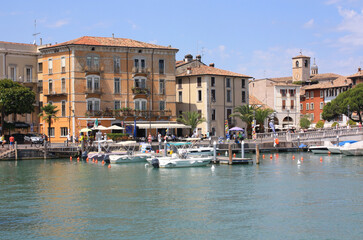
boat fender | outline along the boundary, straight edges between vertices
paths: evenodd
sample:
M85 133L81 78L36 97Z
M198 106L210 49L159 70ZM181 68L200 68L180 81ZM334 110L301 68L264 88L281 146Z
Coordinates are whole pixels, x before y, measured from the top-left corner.
M275 144L278 145L279 143L279 139L277 137L275 140Z
M153 158L155 159L152 159L151 163L154 168L159 168L159 160L157 158Z

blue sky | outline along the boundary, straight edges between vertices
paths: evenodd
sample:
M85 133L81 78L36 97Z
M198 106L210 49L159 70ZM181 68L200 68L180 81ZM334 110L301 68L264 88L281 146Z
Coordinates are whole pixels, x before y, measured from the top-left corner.
M178 48L177 60L181 60L188 53L202 55L202 61L207 64L214 62L216 67L252 76L256 78L291 76L291 58L299 54L301 48L303 54L316 58L316 62L319 67L319 73L331 72L344 75L354 74L358 67L363 65L363 0L306 0L302 1L276 0L236 1L232 0L218 1L213 0L207 1L190 0L178 1L145 0L131 1L70 1L66 0L55 2L35 1L4 1L0 10L0 41L29 43L33 42L34 20L37 19L37 30L44 43L59 43L87 35L109 37L114 33L116 37L128 38Z

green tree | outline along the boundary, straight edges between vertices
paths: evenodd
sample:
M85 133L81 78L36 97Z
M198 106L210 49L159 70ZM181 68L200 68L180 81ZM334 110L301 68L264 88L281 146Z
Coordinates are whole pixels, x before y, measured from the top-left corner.
M232 117L238 117L244 122L247 124L247 132L250 137L252 130L252 123L254 115L254 111L256 115L256 109L257 111L258 107L254 105L242 105L234 108L233 112L235 112L230 115Z
M257 108L255 112L255 118L258 125L259 123L260 127L260 133L263 133L265 128L264 124L266 119L273 113L273 110L268 108L264 109L260 108Z
M206 121L204 117L203 119L200 114L197 112L184 112L182 116L176 120L186 125L191 126L190 133L190 134L194 131L198 124L202 123Z
M9 79L2 79L0 82L0 96L1 118L1 125L3 129L2 134L6 127L4 123L4 118L11 114L22 114L34 112L35 94L33 91L28 88L23 86L20 84Z
M52 119L56 120L57 118L56 114L57 114L59 110L55 108L57 108L58 107L49 103L48 104L42 107L41 108L41 113L39 113L39 117L40 117L48 123L48 131L49 143L50 141L50 131L51 127Z
M322 116L324 120L330 121L343 114L349 117L353 121L362 123L363 103L363 83L360 83L355 87L347 91L340 94L333 100L325 106L324 105ZM352 117L353 113L357 115L359 119L353 119Z
M311 123L311 122L308 117L309 116L303 115L300 119L300 127L304 129L310 128L309 127Z
M316 123L316 128L322 129L323 127L324 129L324 121L320 120Z

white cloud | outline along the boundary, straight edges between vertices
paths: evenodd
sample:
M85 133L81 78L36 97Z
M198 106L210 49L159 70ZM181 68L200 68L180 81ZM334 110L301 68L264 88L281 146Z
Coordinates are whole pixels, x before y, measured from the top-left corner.
M303 28L312 28L314 25L314 19L312 19L310 20L303 25Z
M345 35L339 38L338 41L341 45L342 48L350 48L358 46L363 46L363 11L362 9L360 13L350 9L344 9L340 7L338 7L338 11L339 13L342 17L343 18L341 23L337 26L337 30L345 33Z
M63 19L59 20L52 24L51 24L46 25L50 28L59 28L70 23L71 22L67 19Z
M222 45L220 45L219 47L218 45L218 50L221 58L224 59L228 58L229 56L230 55L226 53L226 46Z
M129 20L127 22L129 23L132 29L136 30L138 27L133 21Z

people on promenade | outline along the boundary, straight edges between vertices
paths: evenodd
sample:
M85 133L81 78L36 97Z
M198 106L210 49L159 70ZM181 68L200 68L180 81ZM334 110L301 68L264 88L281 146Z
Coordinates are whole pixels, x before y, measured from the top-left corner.
M11 135L9 139L10 147L10 149L14 149L14 146L15 140L14 136Z
M6 142L5 137L3 134L1 137L1 138L2 147L3 149Z
M68 144L72 142L72 139L70 133L68 133L67 138L67 147L68 145Z

